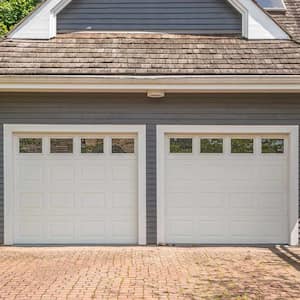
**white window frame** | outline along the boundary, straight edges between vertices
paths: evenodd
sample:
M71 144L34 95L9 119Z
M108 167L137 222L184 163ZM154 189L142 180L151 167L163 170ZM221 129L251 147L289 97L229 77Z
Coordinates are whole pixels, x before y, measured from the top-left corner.
M31 134L46 134L50 133L57 134L97 134L134 134L138 137L135 138L136 146L138 150L136 154L138 163L138 245L146 245L146 129L145 125L48 125L8 124L4 124L4 245L14 245L14 157L14 138L15 134L22 134L26 133Z
M298 140L299 126L243 126L219 125L213 126L207 125L158 125L157 128L157 244L165 244L166 241L165 236L165 163L166 148L165 137L170 134L203 134L207 135L214 134L248 134L259 135L278 134L287 135L289 140L288 155L289 184L288 191L288 215L289 245L299 245L298 210L299 197L298 193L299 179L298 168L299 158L298 160L299 150Z

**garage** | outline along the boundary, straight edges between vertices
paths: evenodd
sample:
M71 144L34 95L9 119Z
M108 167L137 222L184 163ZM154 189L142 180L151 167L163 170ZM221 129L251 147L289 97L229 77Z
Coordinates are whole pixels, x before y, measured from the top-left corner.
M142 130L131 132L123 132L134 128L119 127L112 132L99 132L93 127L92 132L83 131L84 127L78 127L82 132L75 133L75 128L70 127L71 132L67 132L62 125L59 131L47 132L29 132L12 133L13 189L11 195L13 203L9 210L12 222L11 226L12 232L7 234L14 244L141 244L145 235L143 195L143 187L139 187L140 182L139 177L143 177L142 162L143 141L139 141Z
M275 133L280 128L264 128L220 127L199 127L187 126L186 130L178 126L174 127L159 128L159 157L158 176L163 185L159 183L158 202L158 210L159 214L158 227L160 242L171 244L284 244L290 243L290 222L292 218L291 187L294 177L291 172L291 153L290 148L291 138L289 134L281 132Z

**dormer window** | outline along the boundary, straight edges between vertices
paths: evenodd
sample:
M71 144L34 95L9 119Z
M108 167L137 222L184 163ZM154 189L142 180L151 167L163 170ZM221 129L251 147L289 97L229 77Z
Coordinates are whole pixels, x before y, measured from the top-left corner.
M286 6L285 5L284 0L256 0L259 5L263 8L268 11L284 11L286 10Z

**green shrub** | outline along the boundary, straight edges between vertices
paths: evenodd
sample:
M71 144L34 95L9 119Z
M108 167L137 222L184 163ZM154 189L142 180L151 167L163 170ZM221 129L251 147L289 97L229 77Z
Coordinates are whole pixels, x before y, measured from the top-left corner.
M0 36L4 34L9 30L17 23L21 20L31 12L38 2L38 0L0 0Z

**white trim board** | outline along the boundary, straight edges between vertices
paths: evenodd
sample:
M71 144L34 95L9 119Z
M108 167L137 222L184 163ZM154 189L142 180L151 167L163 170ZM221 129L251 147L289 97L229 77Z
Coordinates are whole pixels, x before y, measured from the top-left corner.
M72 1L70 0L47 0L42 4L30 15L14 29L9 33L8 37L14 39L49 39L56 36L56 16L64 7ZM289 35L267 14L257 5L251 0L227 0L242 16L242 36L249 39L289 39Z
M36 125L20 124L16 125L10 124L4 124L4 245L10 245L14 244L13 224L14 220L13 210L14 188L14 184L13 163L14 159L13 152L13 138L15 133L99 133L134 133L137 135L138 151L138 229L138 245L146 245L146 130L145 125Z
M0 75L0 91L7 92L104 92L122 93L126 92L147 93L148 90L155 91L159 90L168 93L257 93L255 92L265 93L269 92L276 93L291 93L300 92L300 76L282 75L265 76L261 75L246 75L242 76L234 75L202 76L178 76L119 76L115 75L109 76L49 76L45 75L35 76L31 75L25 76L14 76Z
M236 134L284 134L289 136L289 159L288 163L289 173L289 193L288 197L289 201L288 205L289 221L288 227L289 229L289 245L298 245L299 240L298 207L299 199L298 190L299 182L298 165L299 161L298 157L299 153L298 138L299 126L227 126L223 125L219 126L183 125L158 125L157 128L157 244L165 244L165 225L164 218L165 212L164 208L165 182L165 135L168 134Z

